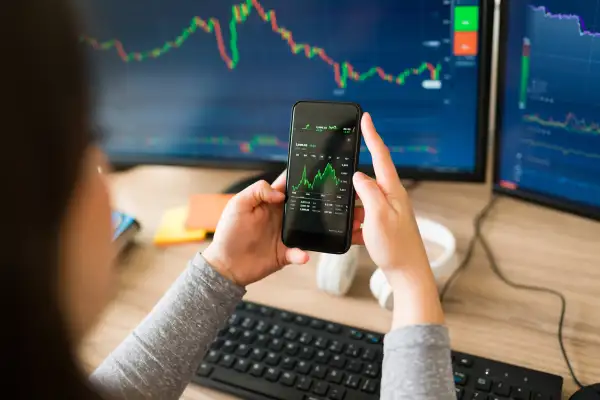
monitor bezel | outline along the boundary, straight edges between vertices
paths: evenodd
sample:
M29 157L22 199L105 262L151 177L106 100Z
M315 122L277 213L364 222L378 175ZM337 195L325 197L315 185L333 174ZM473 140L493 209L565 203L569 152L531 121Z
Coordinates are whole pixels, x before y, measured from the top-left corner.
M489 128L490 92L493 40L494 10L493 2L485 0L480 0L479 10L478 55L478 66L477 83L478 91L477 98L475 152L475 168L471 171L444 171L440 168L419 168L396 166L400 178L412 180L445 181L484 183L486 179ZM286 161L277 161L259 160L251 161L244 159L203 156L199 157L178 157L158 155L125 156L109 155L109 160L116 169L122 169L145 165L157 165L199 167L225 169L243 169L272 171L277 170L283 170L286 166ZM372 166L360 166L360 170L370 175L374 174Z
M600 220L600 207L588 206L579 202L574 201L555 196L545 194L535 191L524 189L513 190L505 188L500 185L500 168L501 160L500 156L502 139L500 134L503 128L504 102L506 96L505 89L506 73L508 61L507 55L508 49L509 26L510 26L509 16L510 6L509 1L502 1L500 7L499 43L498 56L497 95L496 112L494 137L493 146L493 173L492 190L496 194L513 198L560 211L595 220Z

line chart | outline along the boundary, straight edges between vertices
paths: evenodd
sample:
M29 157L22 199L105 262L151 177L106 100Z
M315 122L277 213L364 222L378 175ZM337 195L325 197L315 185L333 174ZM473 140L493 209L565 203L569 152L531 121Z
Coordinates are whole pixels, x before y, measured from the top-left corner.
M600 124L594 122L588 123L583 119L578 119L574 113L568 113L563 121L554 120L552 117L545 119L536 114L523 115L523 119L525 122L534 123L541 126L546 127L561 129L571 132L594 135L600 135Z
M530 139L522 139L521 141L529 146L545 148L551 150L557 151L562 153L566 156L571 155L581 156L587 158L600 159L600 154L586 152L561 146L543 142Z
M312 182L308 179L307 174L307 169L305 164L302 175L298 184L292 186L292 190L296 191L302 187L306 187L309 191L310 190L316 189L322 186L329 181L330 182L337 186L340 184L340 179L337 178L335 169L333 167L329 162L321 173L319 169L313 178Z
M549 18L563 20L570 20L578 22L580 36L588 36L597 38L600 37L600 33L591 31L586 29L584 21L582 17L578 15L574 14L568 14L552 13L547 7L543 6L537 6L531 5L531 10L538 12L543 12L545 18Z
M341 88L346 88L349 80L359 82L378 76L383 81L403 86L409 76L428 74L431 81L440 81L441 65L424 62L417 67L407 69L396 75L385 72L382 67L376 66L372 67L365 72L359 72L347 61L339 62L330 57L323 48L296 42L291 31L278 24L275 10L265 10L258 0L247 0L232 7L231 12L232 16L229 25L230 39L228 53L220 21L211 17L207 21L197 16L193 17L189 25L183 29L182 33L173 40L151 50L139 52L129 52L125 49L125 45L118 39L104 41L88 36L82 36L80 40L96 50L103 51L115 50L123 62L128 63L135 61L140 62L161 57L170 51L181 47L193 35L200 29L209 34L214 34L220 55L229 70L234 70L240 61L238 46L238 31L237 26L246 22L254 10L264 23L269 23L273 32L281 37L287 44L294 55L303 54L309 59L317 57L330 66L333 70L335 82Z

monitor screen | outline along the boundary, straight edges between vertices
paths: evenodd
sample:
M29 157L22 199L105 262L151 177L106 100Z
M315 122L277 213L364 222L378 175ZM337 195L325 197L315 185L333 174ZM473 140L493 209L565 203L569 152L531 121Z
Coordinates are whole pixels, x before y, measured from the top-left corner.
M287 158L291 108L297 100L356 101L370 113L400 170L478 179L483 177L486 128L488 65L486 54L488 37L481 33L491 27L479 0L429 0L409 1L387 0L212 0L77 0L88 20L80 42L90 51L98 98L97 121L105 136L104 146L113 161L127 163L192 163L212 162L234 165L284 164ZM372 160L363 145L359 161L367 170Z
M495 183L497 190L584 215L600 217L600 9L597 1L583 0L504 1L502 39L500 85Z

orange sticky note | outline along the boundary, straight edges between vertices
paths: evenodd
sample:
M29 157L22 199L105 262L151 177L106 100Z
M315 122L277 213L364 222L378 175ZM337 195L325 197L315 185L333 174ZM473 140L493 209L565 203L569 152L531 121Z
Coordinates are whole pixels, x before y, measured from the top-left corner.
M195 229L197 230L190 230L186 229L185 222L188 215L188 207L184 206L168 210L164 213L158 229L155 234L153 241L155 245L162 246L194 242L198 242L204 240L206 234L205 230Z
M190 197L187 220L185 225L187 229L202 229L208 232L215 232L217 224L226 205L233 196L232 194L198 194Z

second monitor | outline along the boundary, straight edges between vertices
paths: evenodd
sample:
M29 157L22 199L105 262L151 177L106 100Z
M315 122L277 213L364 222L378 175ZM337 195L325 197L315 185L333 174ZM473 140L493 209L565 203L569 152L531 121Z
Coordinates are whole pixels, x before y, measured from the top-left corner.
M484 175L492 13L488 0L432 0L410 1L386 0L293 0L201 1L82 0L78 2L88 20L80 42L90 52L96 74L99 103L98 121L105 134L105 148L115 164L159 163L249 167L284 167L291 106L299 99L310 99L359 102L371 114L390 151L403 178L483 181ZM360 168L369 172L371 160L363 145Z

